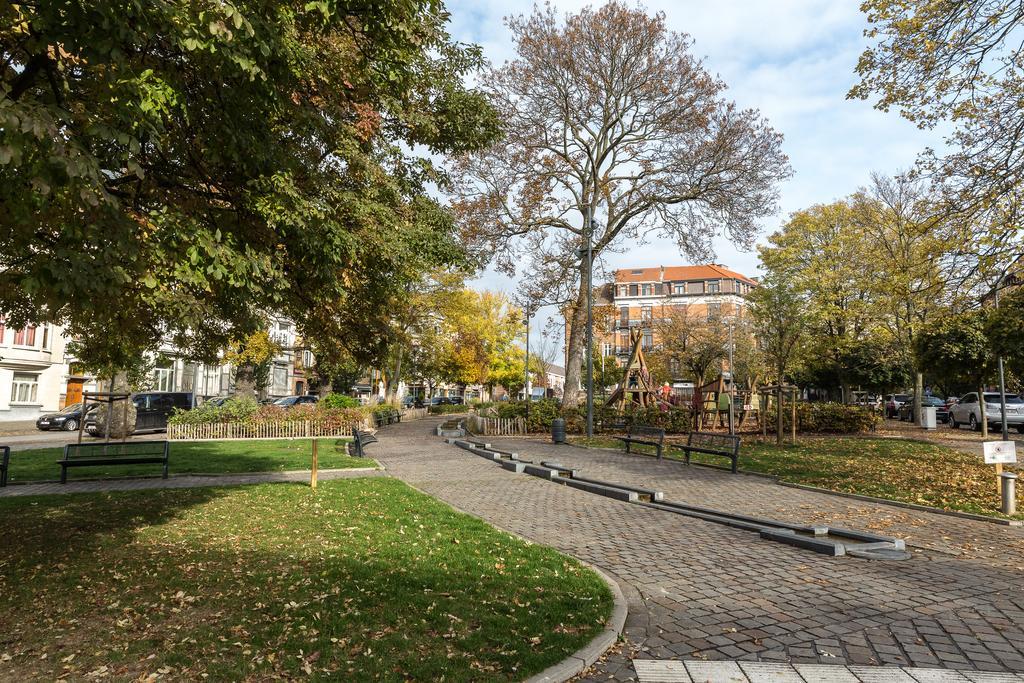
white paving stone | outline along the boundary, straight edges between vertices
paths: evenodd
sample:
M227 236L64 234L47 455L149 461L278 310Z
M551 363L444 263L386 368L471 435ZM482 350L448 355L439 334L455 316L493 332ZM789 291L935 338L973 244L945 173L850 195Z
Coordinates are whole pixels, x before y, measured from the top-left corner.
M899 668L891 667L877 667L856 666L848 668L864 683L917 683L910 675Z
M739 662L739 665L751 683L805 683L803 679L791 665L778 663L756 662Z
M647 660L636 659L632 661L640 683L692 683L691 678L688 673L685 665L682 661L668 660Z
M950 670L924 668L904 667L904 671L913 677L919 683L969 683L969 679L956 671Z
M691 660L684 663L694 683L749 683L749 680L735 661L697 661Z
M844 666L813 664L794 664L794 668L801 676L806 683L859 683L859 679Z
M975 671L964 671L963 674L968 679L974 683L1019 683L1020 677L1010 673L985 672Z

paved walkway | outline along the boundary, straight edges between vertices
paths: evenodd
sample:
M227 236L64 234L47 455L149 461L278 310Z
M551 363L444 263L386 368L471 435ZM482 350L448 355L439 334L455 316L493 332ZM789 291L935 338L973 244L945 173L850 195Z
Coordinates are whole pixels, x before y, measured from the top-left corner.
M603 569L619 581L630 604L623 645L587 673L586 680L637 680L631 659L739 660L803 664L935 667L951 669L1024 672L1024 530L851 500L778 486L767 480L616 453L529 442L502 441L523 453L582 467L585 476L640 484L664 490L668 498L802 522L824 522L908 536L917 548L912 559L901 562L830 558L760 539L754 534L597 496L522 474L518 475L431 436L436 419L385 427L373 454L395 477L507 530L567 552Z
M57 482L47 482L36 484L9 485L0 489L0 498L21 496L101 492L106 491L118 491L241 485L280 482L309 482L310 471L288 471L290 472L267 473L171 476L167 479L158 478L102 479L82 481L72 481L63 485ZM372 476L387 476L384 471L373 468L319 469L318 480L325 480Z

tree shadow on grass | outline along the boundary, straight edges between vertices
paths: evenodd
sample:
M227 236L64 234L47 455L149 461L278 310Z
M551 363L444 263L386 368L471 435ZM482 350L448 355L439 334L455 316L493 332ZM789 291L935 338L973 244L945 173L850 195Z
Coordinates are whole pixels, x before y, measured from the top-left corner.
M323 485L319 491L279 484L236 488L171 490L0 501L0 552L5 598L0 617L11 662L0 662L0 679L9 673L23 680L49 679L66 672L63 661L72 653L76 676L106 665L114 678L135 678L169 665L178 679L196 679L205 673L216 679L304 675L304 667L349 679L467 680L521 678L556 662L588 641L607 613L591 574L568 572L566 560L548 549L527 545L388 480L351 480ZM399 505L382 512L382 502L399 498Z

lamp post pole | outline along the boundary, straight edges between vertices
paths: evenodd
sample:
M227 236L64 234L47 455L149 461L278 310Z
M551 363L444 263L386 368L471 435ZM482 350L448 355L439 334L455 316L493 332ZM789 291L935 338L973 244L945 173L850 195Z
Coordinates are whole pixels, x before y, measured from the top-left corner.
M735 435L734 410L735 374L734 369L734 343L733 330L734 324L731 319L728 326L729 340L729 364L730 382L728 396L729 402L728 421L729 435Z
M586 339L587 349L587 417L586 434L588 439L593 438L593 400L594 396L593 377L593 328L592 305L592 244L594 220L592 207L588 205L587 224L585 228L586 244L586 253L587 317Z
M530 397L530 376L529 363L530 359L529 350L530 318L530 310L528 302L525 307L526 317L525 316L526 334L526 341L524 389L524 396L526 403L526 407L525 411L527 424L529 424Z
M998 365L1000 396L1001 410L1001 432L1003 441L1009 441L1007 417L1006 396L1004 373L1004 362L1001 354L998 358ZM999 302L999 290L1002 280L996 284L995 299L995 306L998 310ZM979 399L984 402L984 395Z

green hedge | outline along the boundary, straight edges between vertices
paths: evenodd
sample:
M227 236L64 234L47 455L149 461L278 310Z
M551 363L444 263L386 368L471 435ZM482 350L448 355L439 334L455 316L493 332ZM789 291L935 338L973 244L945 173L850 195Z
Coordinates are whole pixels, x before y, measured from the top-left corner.
M281 423L310 420L327 425L345 425L363 422L371 412L369 408L341 408L331 407L322 403L298 405L286 408L274 405L261 405L250 399L229 399L220 406L207 404L191 410L177 410L168 418L168 423L181 425L194 424L207 424L233 422L256 423Z
M468 407L464 405L455 405L444 404L440 405L431 405L429 408L429 414L437 414L441 415L459 413L464 413L468 411Z
M320 400L318 404L330 408L358 408L362 406L356 398L343 394L337 393L329 393Z
M798 402L797 407L797 432L806 432L839 434L862 433L874 430L881 421L881 417L869 408L865 407L834 402ZM791 407L787 401L783 411L783 424L786 431L791 430L792 416ZM776 425L776 413L773 406L766 414L769 431Z

